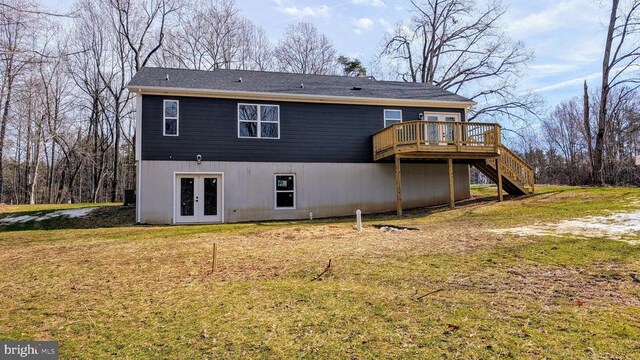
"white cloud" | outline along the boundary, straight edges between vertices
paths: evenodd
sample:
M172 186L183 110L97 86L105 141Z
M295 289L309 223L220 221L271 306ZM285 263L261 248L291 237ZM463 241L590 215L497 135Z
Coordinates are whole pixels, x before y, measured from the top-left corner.
M290 6L280 7L279 9L283 12L292 16L301 17L312 17L327 16L329 13L329 7L325 4L315 7L302 7Z
M394 29L394 25L390 22L387 20L383 18L379 18L381 19L378 19L378 23L388 32L392 32Z
M353 4L360 5L367 5L375 7L385 7L385 3L381 0L351 0L352 5Z
M552 75L562 73L573 70L577 68L577 66L573 64L553 63L546 64L538 64L530 65L530 69L537 73L533 75L541 76Z
M559 54L562 54L562 58L569 63L589 63L594 62L601 63L604 49L604 36L583 36L581 39L576 39L570 44L564 44L562 52L558 51ZM598 33L593 34L598 35Z
M595 72L584 76L575 78L567 80L550 85L531 90L537 93L550 91L568 87L582 84L586 80L592 80L597 79L602 77L602 72ZM623 66L612 68L610 72L610 79L619 73L624 70L626 72L619 76L625 79L633 75L633 72L640 70L640 65L633 65L625 70Z
M354 22L353 22L356 27L357 28L353 31L357 34L360 34L365 31L371 28L374 24L373 20L369 18L361 18L354 20Z
M597 72L585 76L564 81L554 84L546 86L531 90L531 92L540 93L578 85L583 83L586 80L592 80L598 78L602 76L602 72Z
M526 16L519 18L510 18L507 25L508 33L517 36L538 35L542 33L556 30L562 28L572 28L581 23L588 22L592 23L594 19L598 14L598 8L593 6L585 6L585 0L558 0L553 5L535 13L526 12Z

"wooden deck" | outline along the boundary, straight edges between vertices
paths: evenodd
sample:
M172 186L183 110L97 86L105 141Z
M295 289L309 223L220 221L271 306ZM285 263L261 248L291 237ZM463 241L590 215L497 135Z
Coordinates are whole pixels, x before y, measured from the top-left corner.
M479 159L494 158L500 155L501 149L501 125L488 123L451 122L424 121L410 121L394 124L377 132L373 136L373 156L375 161L401 154L403 158L460 159Z
M440 159L448 161L450 206L454 207L453 172L453 160L466 160L491 179L497 183L498 199L502 202L503 194L503 189L512 194L518 195L534 193L534 170L521 158L501 144L501 128L499 124L466 122L439 122L418 120L398 123L387 127L373 134L373 155L374 161L382 160L388 158L394 158L395 165L397 200L397 214L402 215L401 159Z

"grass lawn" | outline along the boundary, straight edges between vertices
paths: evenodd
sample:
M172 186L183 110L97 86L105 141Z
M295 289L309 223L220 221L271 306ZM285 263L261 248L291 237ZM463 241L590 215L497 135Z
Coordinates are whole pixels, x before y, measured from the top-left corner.
M640 189L620 188L537 187L535 196L496 203L494 187L474 187L474 194L494 197L468 201L451 211L440 208L413 210L399 218L389 215L365 216L365 230L358 234L352 219L189 226L133 226L134 211L116 206L102 207L84 218L47 220L46 224L31 222L0 227L0 340L60 340L61 358L348 358L640 358L640 247L621 241L570 236L519 236L493 233L489 230L632 210L640 208ZM63 205L38 208L7 206L0 208L0 217L68 208ZM372 226L377 224L412 226L419 230L387 233ZM211 254L214 241L219 245L219 270L211 274ZM310 281L324 270L330 258L333 266L317 281Z

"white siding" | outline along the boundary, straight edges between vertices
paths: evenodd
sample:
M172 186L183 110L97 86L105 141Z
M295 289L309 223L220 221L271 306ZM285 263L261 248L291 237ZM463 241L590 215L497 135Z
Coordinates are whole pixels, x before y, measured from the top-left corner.
M194 161L140 161L139 168L143 177L139 190L140 222L158 224L173 223L173 199L174 173L179 172L224 172L224 184L225 222L288 219L306 219L312 211L314 218L355 214L356 208L365 213L395 211L395 184L394 165L390 163L303 163L203 162L199 165ZM402 163L403 209L448 203L447 164L426 164ZM296 210L274 210L274 177L276 173L296 174ZM470 197L468 165L454 165L456 200Z

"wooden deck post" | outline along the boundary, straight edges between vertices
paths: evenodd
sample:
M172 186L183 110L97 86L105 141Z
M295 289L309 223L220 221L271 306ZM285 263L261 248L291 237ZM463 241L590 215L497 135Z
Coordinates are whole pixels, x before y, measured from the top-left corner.
M401 166L400 157L397 153L395 156L395 170L396 192L396 201L397 215L400 216L402 215L402 200L401 177Z
M455 198L454 183L453 162L452 158L448 158L448 170L449 186L450 208L454 209L455 205Z
M502 172L500 162L500 158L496 158L495 161L496 168L497 174L497 185L498 197L498 201L502 202L503 200L502 176Z

